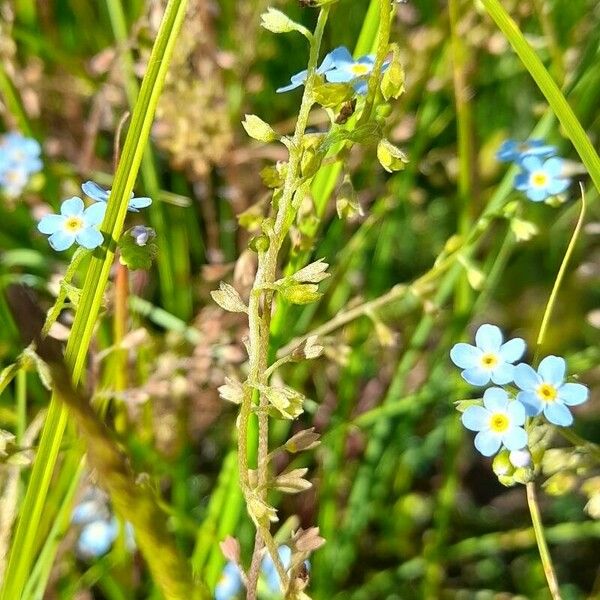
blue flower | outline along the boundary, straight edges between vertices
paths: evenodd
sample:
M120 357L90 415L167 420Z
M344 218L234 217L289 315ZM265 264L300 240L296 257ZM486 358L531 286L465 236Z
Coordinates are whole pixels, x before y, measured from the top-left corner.
M525 156L532 155L542 158L547 158L556 154L557 150L556 147L545 144L544 140L538 139L532 139L524 142L520 142L515 140L510 139L503 142L496 154L498 160L504 162L520 162Z
M98 520L102 520L108 518L109 512L107 508L100 498L91 498L81 501L74 509L71 518L71 522L76 525L86 525Z
M110 196L111 190L106 190L93 181L86 181L81 187L83 192L92 199L98 202L107 202ZM134 197L134 193L131 193L131 198L128 204L128 210L131 212L139 212L139 210L147 207L152 204L152 199L148 197Z
M554 157L544 160L538 156L528 155L521 159L520 163L523 170L516 177L514 183L517 190L524 191L529 199L535 202L541 202L552 196L564 192L570 184L570 180L565 177L561 177L563 162L559 157Z
M320 66L316 69L316 73L321 75L325 74L336 67L338 60L345 60L349 55L351 61L352 59L347 48L340 46L329 53L325 56ZM290 91L299 87L305 83L308 74L308 70L304 70L291 77L291 83L286 86L278 88L275 92L280 93Z
M41 149L40 145L34 138L26 138L16 131L3 135L0 141L0 168L20 167L28 174L34 173L40 171L42 167L42 163L40 159Z
M515 338L503 343L503 336L501 331L498 327L488 324L483 324L478 329L475 336L476 346L464 343L458 343L454 345L450 352L451 359L459 368L464 369L460 375L470 384L480 386L486 385L491 380L494 384L503 385L512 381L515 367L513 363L520 359L525 351L526 345L523 339Z
M141 246L146 246L147 243L156 237L156 231L152 228L141 225L135 225L130 231L130 235L134 238L136 245Z
M586 386L576 383L564 383L566 364L563 358L551 355L545 358L540 362L537 372L530 366L523 363L516 366L514 381L521 390L516 399L523 404L529 416L536 416L543 412L547 420L555 425L568 426L573 423L573 416L567 407L582 404L588 399L589 392Z
M0 137L0 185L7 196L14 198L21 194L26 185L30 175L41 170L42 164L40 157L41 147L35 139L27 138L16 132L11 132Z
M372 55L365 55L355 60L350 53L345 47L341 47L335 58L334 67L325 73L326 80L333 83L348 83L352 82L354 88L357 93L363 95L367 93L368 85L367 78L372 72L375 62L375 57ZM389 66L389 62L383 65L383 71Z
M76 545L76 552L83 558L89 559L99 557L107 553L111 547L118 534L118 524L115 518L108 520L97 520L85 525L82 529Z
M234 562L229 561L224 568L220 579L215 588L215 600L232 600L237 597L242 588L242 581L238 566Z
M60 215L53 214L44 216L39 222L37 227L40 232L50 236L48 241L54 250L61 251L71 247L74 242L86 248L91 249L98 247L103 243L103 237L98 228L104 217L106 205L98 203L86 208L82 200L77 197L73 197L63 202L60 209Z
M0 167L0 186L7 197L14 198L18 197L26 186L29 179L29 173L18 165L14 164L11 164L4 167L5 168Z
M281 581L274 563L270 555L268 553L264 558L261 566L267 587L271 593L277 593L281 591ZM281 545L278 549L278 555L286 571L290 568L291 564L292 552L288 545Z
M461 418L462 422L467 429L478 432L474 441L475 446L480 453L487 457L494 455L503 444L508 450L522 450L527 444L527 435L523 427L526 419L525 408L520 402L511 399L506 391L501 388L492 387L486 390L483 397L483 406L476 405L470 406L464 411Z

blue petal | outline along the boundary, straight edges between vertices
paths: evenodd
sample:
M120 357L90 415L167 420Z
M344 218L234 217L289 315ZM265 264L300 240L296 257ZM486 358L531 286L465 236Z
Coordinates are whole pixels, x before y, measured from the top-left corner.
M524 363L520 363L515 367L514 376L514 383L522 390L533 390L542 382L536 371L531 366Z
M542 188L534 188L532 187L527 189L526 194L527 198L534 202L540 202L546 200L550 195L547 190L548 189Z
M482 355L482 351L475 346L465 343L457 343L452 348L450 352L450 358L455 365L463 369L472 368L479 365L479 361Z
M565 404L571 406L579 405L587 401L589 394L589 390L585 385L576 383L566 383L560 387L558 391L560 400Z
M528 416L536 416L540 414L543 407L542 403L535 393L527 391L523 391L518 394L516 399L523 405Z
M81 187L82 191L88 196L94 200L102 202L107 202L109 197L109 191L106 190L93 181L86 181Z
M52 248L57 251L61 251L69 248L73 244L75 240L75 236L68 234L62 230L59 230L54 233L48 238L49 243Z
M87 525L82 530L78 542L78 550L83 554L92 557L98 557L108 552L117 534L117 530L116 523L104 521L95 521Z
M215 600L233 600L241 590L242 586L241 577L237 565L230 561L225 566L222 573L221 578L215 589Z
M103 514L102 505L98 502L94 500L87 500L77 505L74 509L71 517L71 521L73 524L80 525L87 524L91 522L102 518Z
M320 66L317 70L317 73L322 74L331 69L336 67L337 63L350 62L353 60L351 55L346 47L340 46L327 54L324 58Z
M86 224L91 225L97 225L101 224L106 212L107 204L102 202L98 202L85 209L84 214Z
M489 429L490 412L481 406L476 405L472 405L465 410L461 417L461 421L466 428L472 431L479 431Z
M560 175L562 171L563 167L563 160L558 157L550 158L544 162L544 170L549 174L556 177Z
M501 346L499 352L501 356L505 361L509 363L513 363L520 359L525 352L526 348L526 344L524 340L520 338L515 338L508 341Z
M571 182L569 178L554 178L549 181L547 188L548 192L552 195L560 194L565 191L569 186Z
M549 422L561 426L570 426L573 422L573 417L568 408L564 405L558 402L554 402L550 403L547 403L544 409L544 415Z
M466 381L472 385L478 386L482 386L487 384L490 380L490 372L483 369L479 367L474 367L462 371L461 375Z
M501 437L488 431L480 431L475 437L474 444L478 451L483 455L487 457L491 456L499 450L501 443Z
M529 187L529 176L528 172L521 172L516 175L513 184L515 188L520 191L526 191Z
M73 197L66 200L61 204L60 213L64 216L81 216L84 210L84 204L82 200L78 197Z
M129 201L128 208L131 211L137 211L140 209L146 208L152 204L152 199L148 197L136 197Z
M527 446L527 434L522 427L511 427L502 437L502 441L506 448L510 450L520 450Z
M511 423L515 425L520 426L524 424L526 419L526 411L524 405L519 401L514 400L509 402L507 407L507 411L511 419Z
M346 83L352 81L356 76L350 72L342 68L336 68L325 73L325 77L328 82L337 83Z
M342 46L336 48L332 51L326 55L321 66L323 72L328 69L332 68L338 65L342 65L348 63L353 63L354 60L351 54L347 48Z
M364 95L367 93L368 89L368 82L364 80L360 80L353 83L353 87L356 93L360 95Z
M374 55L364 55L356 60L356 63L361 64L369 65L373 66L375 63L375 59Z
M38 223L37 227L40 232L44 234L52 234L62 228L65 218L60 215L50 214L44 216Z
M289 85L275 89L277 93L282 93L293 90L299 87L305 83L308 73L306 69L296 74L291 77L291 82Z
M526 170L530 172L543 169L543 165L542 160L538 157L534 155L528 154L522 158L520 165Z
M502 412L506 411L509 400L508 394L503 388L493 387L486 390L483 397L484 406L491 412Z
M513 381L514 375L514 365L504 362L499 364L492 370L491 377L492 382L498 385L505 385Z
M555 386L559 386L564 381L566 368L566 361L561 357L551 355L544 358L540 363L538 369L538 373L542 380Z
M99 246L103 243L103 235L94 227L90 226L85 228L76 234L76 241L82 246L88 249L93 249Z
M496 326L488 324L483 324L478 329L475 336L476 345L485 352L499 352L503 339L503 337L500 329Z

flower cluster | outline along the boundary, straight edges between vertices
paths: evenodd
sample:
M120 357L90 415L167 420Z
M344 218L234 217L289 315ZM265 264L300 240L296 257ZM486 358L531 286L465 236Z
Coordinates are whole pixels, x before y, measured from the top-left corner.
M215 589L215 600L233 600L238 597L243 587L243 581L240 572L239 566L234 561L230 561L225 565L220 579ZM261 574L262 576L261 587L269 597L279 594L281 589L281 582L276 567L270 555L266 554L263 559L261 565ZM285 569L288 570L292 563L292 551L290 547L286 545L281 545L278 549L278 555ZM307 569L311 568L307 560L305 563Z
M5 195L11 198L19 196L27 184L31 175L42 170L42 162L40 158L41 150L40 144L34 139L25 137L17 132L10 132L0 137L0 187Z
M321 64L316 70L317 74L324 76L326 81L332 83L350 83L358 95L365 95L367 91L367 79L374 67L375 59L374 55L365 55L355 60L346 47L340 46L326 55ZM307 77L308 71L304 70L291 77L291 83L275 90L279 93L290 91L304 84ZM383 70L388 67L390 63L384 63Z
M563 358L551 355L544 358L536 369L525 363L514 364L525 354L526 344L520 337L504 342L502 332L495 325L483 324L476 332L475 345L460 343L454 345L450 353L451 361L462 370L461 375L469 383L476 386L485 386L491 382L502 387L490 387L483 393L483 404L472 404L462 413L462 421L466 428L478 432L475 438L475 446L485 456L492 456L502 448L518 453L527 447L527 435L524 427L527 417L536 417L542 414L550 423L561 426L572 425L573 417L568 407L581 404L588 399L588 388L580 383L565 382L566 363Z
M119 523L109 509L106 496L97 488L91 488L85 495L81 502L75 507L71 519L71 524L80 527L79 535L75 547L76 554L82 559L89 560L100 557L108 552L119 533ZM133 529L130 523L126 523L124 528L125 544L129 551L133 552L136 546L133 534Z
M103 244L103 236L99 229L106 211L107 202L110 196L110 190L106 190L92 181L87 181L81 187L83 192L95 202L86 208L82 199L76 196L62 202L60 209L60 214L53 214L45 215L39 222L37 227L40 232L49 236L49 244L55 250L60 251L68 249L75 243L87 249L93 249ZM132 212L137 212L141 209L149 206L152 202L151 198L144 197L136 198L132 193L127 209ZM149 236L142 236L145 244Z
M570 184L570 179L564 176L564 162L560 157L556 156L557 150L554 146L548 145L541 139L534 139L524 142L518 142L514 140L506 140L501 146L496 155L501 162L513 162L521 168L521 172L515 177L514 184L516 189L525 193L528 199L534 202L540 202L565 191Z

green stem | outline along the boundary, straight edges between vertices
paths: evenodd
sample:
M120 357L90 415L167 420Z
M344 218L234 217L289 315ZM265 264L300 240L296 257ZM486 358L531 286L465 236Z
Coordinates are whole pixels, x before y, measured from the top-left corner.
M533 527L538 548L549 590L552 596L553 600L562 600L557 580L552 561L544 533L544 529L536 497L535 486L533 482L526 483L527 500Z
M154 201L149 210L151 223L162 243L160 252L157 257L157 265L159 273L159 283L167 310L181 317L188 316L185 310L181 311L182 301L185 297L181 289L176 293L173 275L175 267L172 258L172 242L166 222L165 209L162 204L159 179L152 150L149 146L143 156L140 169L145 190ZM139 86L134 71L133 59L128 45L129 41L127 23L121 0L106 0L109 16L115 39L121 46L121 52L126 94L130 107L135 106L139 93Z
M256 388L267 383L266 373L270 343L270 324L273 284L276 279L279 252L289 229L293 198L297 191L300 178L300 167L302 155L302 141L308 122L309 114L314 102L313 98L314 74L316 70L322 38L329 13L327 5L320 11L314 35L311 40L306 84L293 137L290 143L290 153L287 171L272 230L269 234L269 247L258 255L258 266L250 296L248 310L249 332L249 371L240 413L238 448L241 487L249 508L256 495L263 504L267 502L268 476L268 400L263 394L259 394L257 479L258 483L257 491L250 486L248 470L248 429ZM252 564L256 563L264 541L280 577L283 589L287 588L288 578L267 524L257 524L262 541L258 538L254 548ZM247 599L253 599L256 593L256 578L252 577L247 586Z
M17 405L17 420L16 439L17 445L22 445L27 425L27 373L25 369L21 368L17 373L16 378L16 388L15 392Z
M536 347L534 361L536 364L545 336L556 302L557 296L564 278L568 264L572 255L584 221L586 209L586 203L583 188L581 188L582 193L581 208L578 220L563 258L547 304L545 310L540 327L536 342Z

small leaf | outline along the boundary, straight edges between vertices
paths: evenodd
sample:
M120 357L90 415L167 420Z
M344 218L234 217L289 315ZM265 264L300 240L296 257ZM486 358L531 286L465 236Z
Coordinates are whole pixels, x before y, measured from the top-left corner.
M403 170L409 161L405 154L398 148L392 144L385 138L379 141L377 148L377 156L380 163L386 171L391 172Z
M211 295L214 301L225 310L238 313L248 313L248 308L241 298L238 292L231 285L221 282L219 291L212 291Z
M249 136L259 141L266 142L271 142L277 140L278 137L274 130L264 121L257 116L252 114L245 114L245 120L241 122Z

